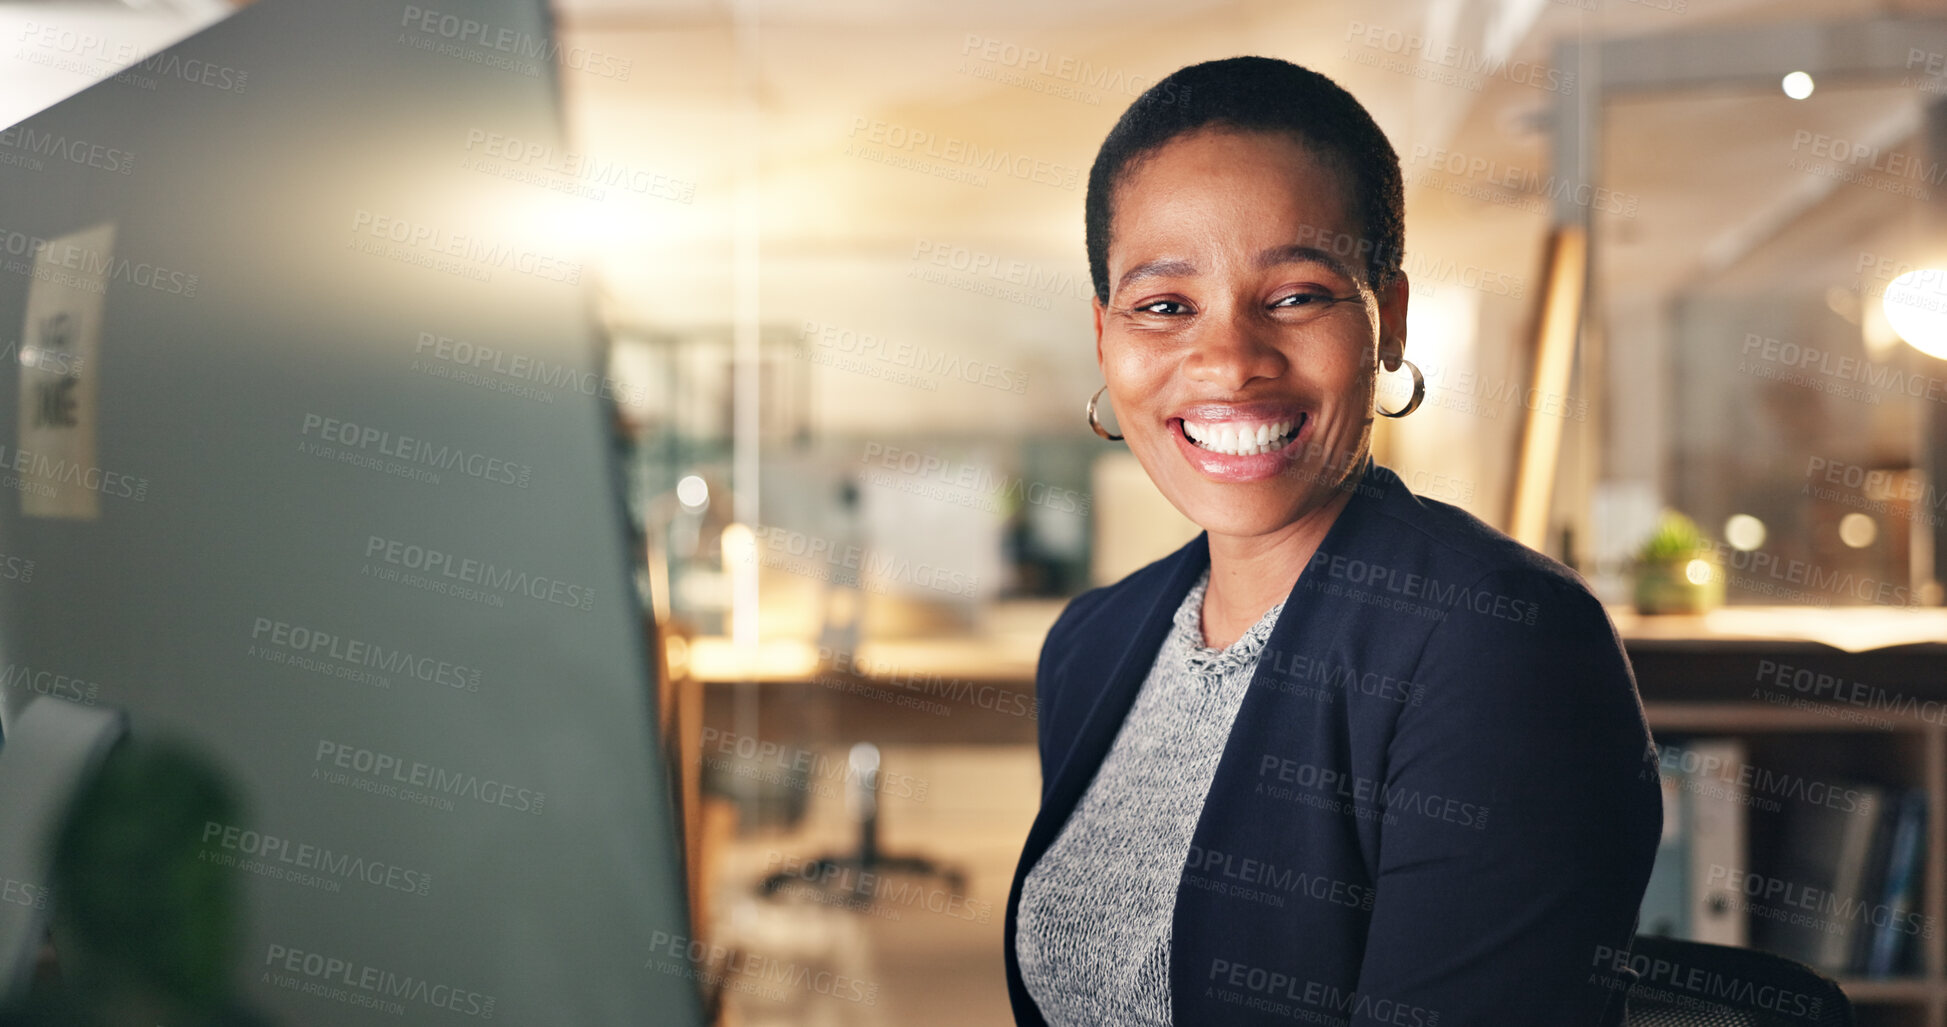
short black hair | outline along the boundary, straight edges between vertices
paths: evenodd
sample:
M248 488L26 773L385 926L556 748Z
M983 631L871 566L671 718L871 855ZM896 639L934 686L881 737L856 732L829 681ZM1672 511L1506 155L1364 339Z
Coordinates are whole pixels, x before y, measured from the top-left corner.
M1358 240L1339 240L1342 256L1364 259L1368 283L1376 290L1400 273L1403 256L1404 210L1402 175L1397 153L1364 106L1327 76L1284 60L1257 56L1243 56L1189 65L1156 82L1129 106L1105 139L1091 167L1085 201L1086 246L1095 296L1106 305L1109 295L1107 260L1115 189L1136 164L1180 136L1211 127L1286 134L1307 145L1343 173L1351 190L1361 231Z

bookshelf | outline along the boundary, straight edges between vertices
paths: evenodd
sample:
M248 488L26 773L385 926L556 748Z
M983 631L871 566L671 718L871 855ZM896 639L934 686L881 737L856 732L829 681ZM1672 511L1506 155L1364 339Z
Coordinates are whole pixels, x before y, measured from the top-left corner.
M1797 610L1771 620L1740 610L1736 619L1644 618L1613 612L1636 673L1649 725L1659 741L1681 737L1729 737L1745 743L1752 766L1820 781L1857 781L1924 790L1928 812L1917 910L1933 930L1918 938L1917 973L1889 979L1839 975L1862 1027L1947 1027L1947 632L1937 611L1836 610L1810 620ZM1772 814L1753 812L1747 828L1748 864L1757 871L1777 863L1784 840ZM1829 678L1854 691L1850 702L1779 684L1778 668L1789 668L1786 682Z

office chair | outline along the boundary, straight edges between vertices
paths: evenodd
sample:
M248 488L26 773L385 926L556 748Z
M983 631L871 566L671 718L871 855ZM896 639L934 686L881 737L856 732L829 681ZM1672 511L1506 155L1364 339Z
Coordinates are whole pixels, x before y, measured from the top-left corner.
M757 889L764 898L775 898L789 886L802 885L832 896L836 903L857 910L869 909L876 899L877 886L874 875L898 874L943 879L951 896L965 896L967 885L966 872L956 866L939 863L922 856L887 854L880 846L879 832L878 778L880 755L876 746L863 742L853 745L849 759L854 774L854 804L858 811L859 847L856 853L827 855L802 868L782 870L766 876Z
M1642 976L1629 990L1623 1027L1853 1027L1851 1004L1836 981L1799 962L1763 951L1641 935L1635 939L1629 965Z

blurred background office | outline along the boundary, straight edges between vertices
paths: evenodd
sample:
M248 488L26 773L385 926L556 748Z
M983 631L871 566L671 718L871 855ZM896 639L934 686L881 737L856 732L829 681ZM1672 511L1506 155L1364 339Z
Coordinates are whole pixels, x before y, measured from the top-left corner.
M614 413L662 688L711 1006L723 1024L992 1024L1008 1018L999 944L1007 885L1038 795L1032 670L1041 637L1066 599L1173 550L1196 530L1157 495L1126 450L1088 431L1082 405L1096 388L1081 210L1089 163L1112 122L1143 89L1183 64L1245 52L1284 57L1333 76L1372 111L1397 148L1407 180L1408 356L1425 372L1428 396L1418 413L1378 427L1374 452L1420 495L1459 506L1578 569L1613 607L1665 752L1666 836L1643 930L1781 951L1842 978L1865 1024L1947 1024L1947 834L1947 684L1940 576L1947 508L1947 5L1917 0L1038 0L910 4L886 0L556 0L560 102L571 136L567 149L473 125L453 131L453 174L524 182L556 204L556 226L592 252ZM231 12L219 0L0 3L0 123L10 124ZM460 339L434 338L425 353L497 393L541 388ZM1866 912L1804 930L1765 892L1772 881L1844 895Z

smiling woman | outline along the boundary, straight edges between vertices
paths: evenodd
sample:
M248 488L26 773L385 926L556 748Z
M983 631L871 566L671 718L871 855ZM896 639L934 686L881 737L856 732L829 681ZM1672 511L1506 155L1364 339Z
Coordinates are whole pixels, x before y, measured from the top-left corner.
M1578 576L1454 507L1417 497L1369 457L1374 414L1407 415L1424 391L1405 353L1407 300L1399 159L1365 109L1326 77L1281 61L1250 56L1186 67L1138 98L1105 140L1088 180L1087 222L1098 360L1123 438L1161 494L1205 531L1174 555L1073 601L1048 635L1038 670L1043 799L1014 878L1006 923L1008 981L1020 1024L1282 1023L1566 1025L1619 1023L1623 990L1605 955L1627 950L1659 833L1660 803L1653 751L1628 665L1604 611ZM1379 369L1413 374L1415 397L1397 409L1375 409Z

